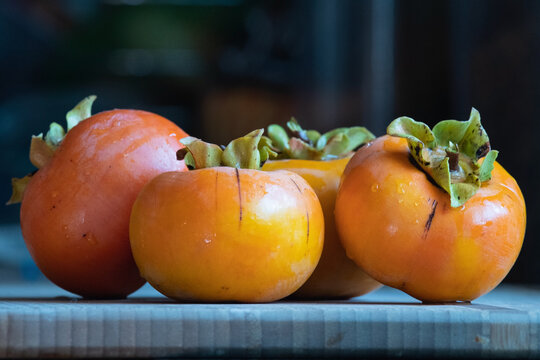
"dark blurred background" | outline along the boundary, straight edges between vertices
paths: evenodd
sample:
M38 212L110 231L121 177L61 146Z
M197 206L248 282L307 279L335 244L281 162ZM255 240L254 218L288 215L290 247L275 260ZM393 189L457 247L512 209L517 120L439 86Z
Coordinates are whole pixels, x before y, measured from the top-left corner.
M461 0L447 1L333 0L254 1L230 0L72 0L3 0L0 5L0 135L0 199L9 199L11 177L24 175L33 170L28 158L30 135L46 131L51 121L64 122L65 113L87 94L99 95L93 112L114 108L136 108L156 112L174 121L192 135L222 144L251 130L274 122L284 124L292 114L306 127L325 131L338 126L364 125L380 136L390 121L401 114L432 125L437 121L450 118L467 120L472 105L479 110L494 147L501 151L499 161L520 182L528 207L528 229L522 253L506 282L540 283L540 243L536 240L540 232L540 192L536 187L540 180L540 143L533 135L540 132L540 1ZM17 226L19 206L0 206L0 278L41 279L25 249Z

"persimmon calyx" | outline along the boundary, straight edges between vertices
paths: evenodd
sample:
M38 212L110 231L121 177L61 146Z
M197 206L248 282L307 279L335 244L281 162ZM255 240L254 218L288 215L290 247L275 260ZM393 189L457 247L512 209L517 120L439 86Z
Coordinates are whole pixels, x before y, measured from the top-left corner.
M11 182L12 186L12 194L10 198L6 203L6 205L9 205L19 203L22 201L24 191L26 187L32 176L32 174L28 174L30 175L27 175L22 178L12 178Z
M253 131L246 135L232 141L223 149L217 145L205 142L197 138L191 137L187 137L179 140L185 147L177 151L177 159L185 161L186 166L191 169L198 169L221 166L225 166L246 169L258 169L269 159L273 159L277 157L277 153L268 137L263 136L264 129L259 129Z
M42 132L38 135L33 135L31 140L29 156L31 162L36 168L40 169L49 163L53 156L57 148L70 130L80 122L91 116L91 107L96 98L96 95L90 95L81 101L71 110L66 114L67 128L66 132L61 125L55 122L51 123L45 137ZM21 178L12 178L12 195L7 204L15 204L21 202L24 190L32 175L31 174Z
M452 208L461 206L477 192L482 183L491 179L491 173L499 151L491 150L488 136L481 124L479 112L473 107L468 121L444 120L435 125L432 130L425 124L408 117L400 117L394 120L387 128L387 133L392 136L406 138L411 155L421 168L441 187L450 195ZM482 163L478 161L483 158Z
M293 116L287 123L288 128L292 134L291 138L284 128L277 124L273 124L268 127L268 135L279 151L281 155L277 158L284 159L325 160L330 160L345 157L357 148L376 137L370 131L363 127L337 128L321 135L317 130L304 130Z
M67 127L67 131L59 124L55 122L51 123L48 131L44 137L42 133L36 136L32 136L30 151L30 162L39 169L44 166L49 162L60 143L62 142L67 132L68 132L81 121L91 116L91 107L96 98L95 94L85 98L81 101L71 110L66 115Z

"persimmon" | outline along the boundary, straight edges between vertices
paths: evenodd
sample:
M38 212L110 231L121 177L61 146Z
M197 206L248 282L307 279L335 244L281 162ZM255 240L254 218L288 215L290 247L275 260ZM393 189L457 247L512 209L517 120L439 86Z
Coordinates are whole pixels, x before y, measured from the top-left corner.
M173 299L204 301L270 302L287 296L299 288L311 274L319 259L323 247L324 224L321 206L314 191L299 175L286 171L265 172L257 169L273 152L268 146L267 138L262 137L262 129L232 141L224 150L219 147L194 138L186 138L181 141L187 146L179 154L193 170L186 172L167 172L156 177L144 187L133 206L130 225L130 238L133 255L143 277L160 292Z
M33 137L31 148L31 160L39 169L36 173L14 184L20 188L11 202L16 202L18 197L22 197L20 217L23 236L29 251L38 267L49 280L68 291L89 298L117 298L126 296L144 284L132 256L129 241L129 219L132 205L141 188L151 179L162 172L173 170L186 170L185 163L176 160L176 153L182 146L178 139L187 136L185 132L169 120L149 112L134 110L110 110L91 116L90 111L95 97L89 97L68 113L68 132L54 122L45 137L41 135Z
M262 170L287 170L297 173L307 181L317 194L323 210L325 226L325 235L323 251L319 262L314 272L302 287L295 292L292 297L303 299L349 298L362 295L378 288L380 284L367 275L364 271L348 258L340 242L335 226L334 213L335 201L341 176L354 150L375 137L364 127L339 128L321 135L316 130L303 130L294 117L287 125L293 136L289 137L284 129L278 125L270 125L268 129L269 136L280 152L278 159L268 161L263 165Z
M431 130L424 124L405 117L394 120L387 129L390 136L382 136L359 150L346 167L336 201L335 215L338 231L348 255L371 276L382 283L401 290L416 298L426 302L470 301L490 291L500 283L514 264L522 246L526 224L526 211L523 196L516 181L496 162L497 152L490 149L489 139L480 122L479 114L474 108L468 121L445 120L439 123Z

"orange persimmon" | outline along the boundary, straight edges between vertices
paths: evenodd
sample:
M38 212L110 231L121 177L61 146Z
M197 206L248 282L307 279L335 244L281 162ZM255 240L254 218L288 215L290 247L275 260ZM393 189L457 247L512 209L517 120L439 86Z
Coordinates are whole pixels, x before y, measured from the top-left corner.
M346 167L336 201L335 215L337 227L347 254L372 277L382 283L401 290L425 302L470 301L489 291L499 284L512 267L520 251L525 233L526 215L524 199L516 182L495 160L497 153L489 150L489 141L480 123L479 115L474 109L468 122L450 120L440 123L431 131L428 127L409 118L399 118L389 126L389 133L401 137L382 136L359 150Z
M300 287L310 275L318 262L322 250L324 223L320 204L313 190L299 175L285 171L265 172L258 169L264 149L258 150L262 129L234 141L223 151L218 147L193 138L183 139L187 152L180 154L196 169L186 172L169 172L159 175L143 188L133 207L130 225L130 238L133 255L143 277L159 291L169 297L180 300L213 301L270 302L287 296ZM241 160L253 156L249 161Z
M268 129L269 136L281 152L278 159L269 161L262 166L262 170L270 171L281 170L288 170L298 174L304 178L314 190L318 197L323 210L325 226L325 234L323 251L319 262L314 272L302 287L295 292L292 296L299 299L319 299L348 298L362 295L380 287L380 283L370 277L347 256L340 242L336 229L334 218L334 209L337 192L341 176L354 150L374 137L366 128L357 127L336 129L321 135L313 130L303 130L294 118L286 124L293 135L290 139L285 131L280 125L271 125Z
M129 218L133 202L141 189L150 179L165 171L186 169L184 163L176 160L176 153L182 146L178 140L186 135L179 127L165 118L149 112L133 110L115 110L102 112L90 117L90 108L95 96L83 100L68 116L68 131L64 138L64 129L54 122L45 138L41 136L32 138L31 161L40 168L29 180L22 195L21 218L22 233L29 251L40 270L55 284L82 297L97 298L125 297L144 284L132 256L129 241Z

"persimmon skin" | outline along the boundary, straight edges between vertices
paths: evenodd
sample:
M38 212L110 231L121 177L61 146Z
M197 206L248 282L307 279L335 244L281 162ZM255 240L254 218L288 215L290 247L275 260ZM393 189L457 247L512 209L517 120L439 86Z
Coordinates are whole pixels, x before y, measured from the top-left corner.
M311 188L300 176L289 172L272 172L224 167L215 167L185 172L170 172L159 175L142 190L133 207L130 225L130 239L134 257L143 277L160 292L169 297L180 300L192 300L209 302L226 301L251 302L269 302L283 298L298 289L311 274L319 259L323 247L324 227L323 216L319 201Z
M177 125L162 117L148 112L133 110L113 110L97 114L83 121L69 131L49 163L37 171L26 188L21 207L21 224L23 236L30 253L39 268L48 279L63 289L87 298L120 298L128 295L144 284L131 254L129 239L129 218L132 205L138 193L147 182L160 173L172 170L186 170L184 163L176 160L176 151L183 146L177 141L186 135Z
M426 174L411 163L406 139L384 136L357 151L345 169L337 199L335 212L337 228L348 255L371 276L382 283L401 290L418 299L427 302L471 301L495 288L507 274L516 260L522 245L526 224L526 211L523 196L515 180L497 162L492 173L492 179L484 183L477 193L460 208L451 208L449 195L429 180Z
M289 159L269 161L264 164L262 169L267 171L286 170L296 173L304 178L314 190L318 197L321 204L324 216L325 228L324 246L320 260L314 272L302 287L292 294L292 298L305 299L342 299L363 295L382 286L370 277L350 259L346 255L345 251L342 246L336 229L334 217L334 210L337 192L342 174L350 158L346 158L327 161Z

